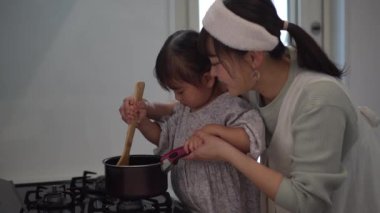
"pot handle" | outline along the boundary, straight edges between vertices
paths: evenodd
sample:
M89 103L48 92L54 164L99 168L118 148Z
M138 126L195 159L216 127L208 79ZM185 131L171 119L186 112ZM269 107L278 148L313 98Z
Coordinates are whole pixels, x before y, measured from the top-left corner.
M175 165L178 163L178 160L188 155L190 153L186 153L183 146L177 148L172 150L161 156L161 167L162 171L167 172Z
M134 121L130 124L129 124L126 136L125 145L124 150L118 162L117 163L118 166L123 165L128 165L129 163L129 159L130 151L132 144L132 142L136 126L137 126L137 121ZM141 101L142 99L145 86L145 83L143 82L137 82L135 86L135 97L137 101Z

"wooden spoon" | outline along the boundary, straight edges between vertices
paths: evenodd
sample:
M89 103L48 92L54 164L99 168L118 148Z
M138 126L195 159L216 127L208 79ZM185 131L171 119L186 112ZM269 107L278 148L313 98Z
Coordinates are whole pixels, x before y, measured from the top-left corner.
M123 152L117 163L118 166L123 165L128 165L129 163L129 159L130 151L134 134L136 126L137 126L137 121L134 121L130 124L129 124L126 136L124 151ZM143 95L145 84L144 82L137 82L135 86L135 97L137 101L141 101Z

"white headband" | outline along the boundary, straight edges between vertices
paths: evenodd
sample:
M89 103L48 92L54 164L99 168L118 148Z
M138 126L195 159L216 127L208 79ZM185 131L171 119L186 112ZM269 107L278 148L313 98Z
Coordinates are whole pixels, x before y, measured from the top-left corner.
M214 37L221 42L230 47L235 49L248 51L252 50L259 51L268 51L272 50L278 45L279 39L275 36L271 34L262 26L246 20L240 17L226 8L222 1L223 0L215 0L215 1L206 13L202 21L204 28Z

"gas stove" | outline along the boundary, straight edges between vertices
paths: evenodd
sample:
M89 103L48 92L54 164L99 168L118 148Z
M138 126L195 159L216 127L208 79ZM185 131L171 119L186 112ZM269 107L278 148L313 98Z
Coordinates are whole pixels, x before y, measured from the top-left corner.
M75 177L68 181L31 184L22 184L16 185L16 189L24 195L24 206L19 212L40 213L117 213L142 213L146 212L159 213L181 213L186 211L178 201L172 198L168 192L152 197L147 197L130 200L122 200L111 197L105 193L105 180L104 176L96 176L96 173L89 171L84 171L81 176Z

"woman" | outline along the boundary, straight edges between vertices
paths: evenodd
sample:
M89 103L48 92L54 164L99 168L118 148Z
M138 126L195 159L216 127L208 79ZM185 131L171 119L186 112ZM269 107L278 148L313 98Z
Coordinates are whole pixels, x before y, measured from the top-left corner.
M188 158L227 161L248 177L265 195L262 200L262 212L346 212L380 212L380 183L376 180L380 173L380 169L373 164L379 162L380 148L379 140L375 137L372 125L376 126L378 121L367 107L357 111L339 80L343 73L334 65L311 37L297 25L282 21L278 16L274 6L270 0L217 0L207 12L203 20L204 28L201 33L200 47L209 56L213 66L212 73L225 83L231 95L245 95L259 109L267 129L267 151L262 157L263 165L248 157L218 137L201 131L197 135L205 143L192 152ZM279 39L281 30L287 30L296 43L296 49L286 48Z

